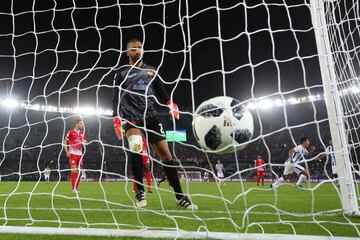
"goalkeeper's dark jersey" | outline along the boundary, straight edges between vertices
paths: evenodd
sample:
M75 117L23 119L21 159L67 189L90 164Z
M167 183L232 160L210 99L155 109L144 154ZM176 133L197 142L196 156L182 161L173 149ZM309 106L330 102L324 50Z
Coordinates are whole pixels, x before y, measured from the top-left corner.
M145 113L147 118L157 117L156 105L155 107L156 99L161 103L165 104L168 99L169 101L169 95L165 89L160 79L156 77L155 67L144 63L141 68L129 65L122 66L115 75L113 97L113 116L119 116L129 121L134 120L143 120L144 115Z

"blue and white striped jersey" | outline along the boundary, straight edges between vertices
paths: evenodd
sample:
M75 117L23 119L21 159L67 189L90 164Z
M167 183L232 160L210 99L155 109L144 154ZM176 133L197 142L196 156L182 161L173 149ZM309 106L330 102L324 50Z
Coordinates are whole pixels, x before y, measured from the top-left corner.
M301 160L309 153L307 149L301 145L299 145L294 148L294 150L295 152L292 157L292 161L295 163L299 162Z
M326 149L326 153L328 154L330 161L331 159L331 164L332 166L336 166L336 161L335 156L334 149L332 145L329 145Z

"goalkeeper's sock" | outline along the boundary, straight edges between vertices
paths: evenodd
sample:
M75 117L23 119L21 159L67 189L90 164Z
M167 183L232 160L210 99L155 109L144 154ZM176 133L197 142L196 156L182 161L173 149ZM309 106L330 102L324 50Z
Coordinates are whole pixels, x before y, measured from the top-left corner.
M133 177L134 175L134 180L136 184L137 190L141 190L144 191L143 180L143 166L142 157L140 154L132 153L130 152L129 156L132 167Z
M257 179L257 186L259 186L260 180L259 176Z
M296 185L300 185L307 177L303 174L301 174L297 182L296 181Z
M171 167L174 166L174 161L172 160L168 162L164 162L165 165L166 163L166 167L164 164L163 168L168 180L170 185L173 187L175 194L177 200L180 200L183 196L181 187L177 171L175 167Z
M151 179L151 172L150 171L146 171L145 174L147 185L148 191L151 191L152 182Z

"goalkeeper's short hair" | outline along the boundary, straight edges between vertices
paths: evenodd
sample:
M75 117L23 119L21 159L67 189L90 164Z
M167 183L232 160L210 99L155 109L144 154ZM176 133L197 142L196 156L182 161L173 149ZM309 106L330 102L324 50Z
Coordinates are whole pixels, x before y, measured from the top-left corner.
M142 42L140 43L144 42L140 39L138 38L132 38L128 40L126 44L127 49L128 47L128 45L133 42Z

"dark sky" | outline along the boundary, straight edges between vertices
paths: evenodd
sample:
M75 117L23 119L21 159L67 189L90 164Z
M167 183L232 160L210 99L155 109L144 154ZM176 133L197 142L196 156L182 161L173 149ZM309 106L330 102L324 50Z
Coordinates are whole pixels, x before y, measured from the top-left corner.
M0 96L11 93L13 97L43 103L47 102L56 105L76 105L76 100L80 99L80 105L94 105L98 101L99 106L111 108L111 86L115 68L125 63L124 44L129 38L137 37L145 39L145 61L159 67L160 73L164 80L173 83L178 80L177 84L168 85L169 90L174 89L174 98L183 107L192 106L192 96L196 107L205 99L226 94L244 102L253 96L258 97L279 92L299 90L288 96L308 94L301 87L321 84L316 54L316 47L310 19L310 9L300 0L285 1L281 0L266 1L267 5L262 4L263 0L233 1L219 1L221 11L216 9L216 1L167 1L124 1L119 5L115 0L97 1L69 0L53 1L43 0L34 2L15 0L11 8L11 1L4 0L2 4L0 16ZM321 93L321 88L313 91ZM290 25L294 31L289 31ZM193 83L193 95L191 89ZM194 83L189 82L196 79Z

